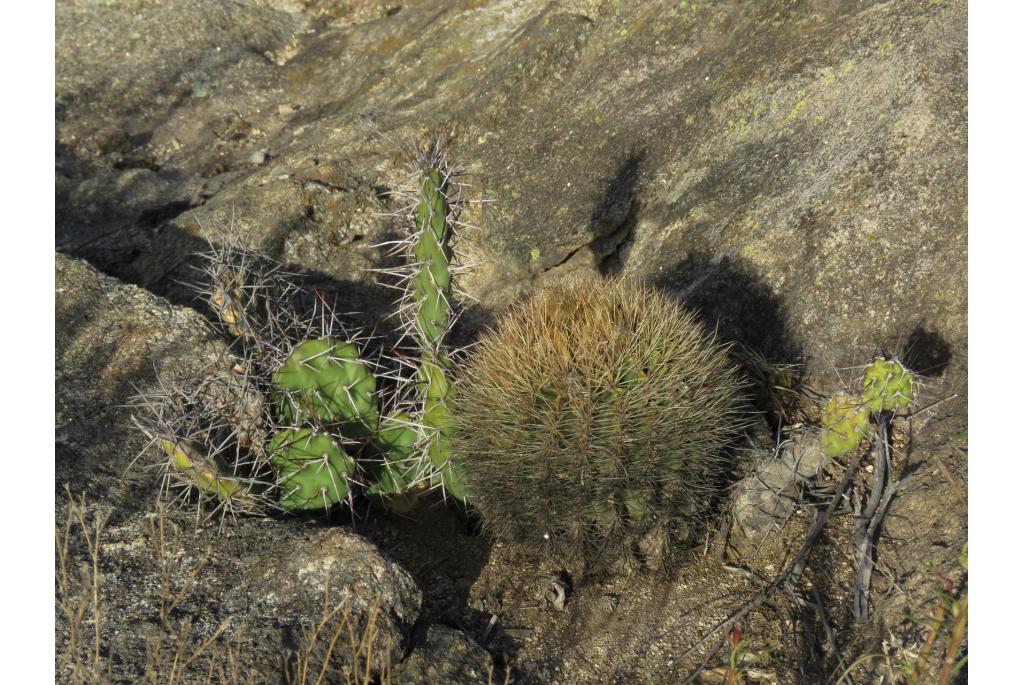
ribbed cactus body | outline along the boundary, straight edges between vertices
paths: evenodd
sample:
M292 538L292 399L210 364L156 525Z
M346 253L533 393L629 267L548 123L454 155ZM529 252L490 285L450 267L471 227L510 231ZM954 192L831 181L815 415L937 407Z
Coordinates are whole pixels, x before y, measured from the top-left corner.
M415 233L413 240L411 254L415 274L411 282L411 295L416 304L413 328L424 353L436 355L441 342L451 323L452 313L451 307L452 285L451 265L452 255L450 241L454 233L451 223L451 209L447 196L447 180L440 169L428 167L421 171L420 196L414 217Z
M450 180L453 173L447 158L449 140L446 132L441 131L416 152L418 185L415 205L411 213L411 226L407 242L406 293L402 308L407 336L414 342L419 354L414 382L417 399L414 411L420 425L419 455L423 462L425 479L419 482L440 487L460 500L464 499L464 487L459 468L452 460L451 440L452 424L450 404L454 395L454 388L449 378L452 364L444 341L455 320L456 312L453 303L454 277L454 252L450 243L454 237L459 205L451 196Z
M713 341L690 315L656 291L632 282L587 279L543 292L501 319L495 331L479 342L459 378L459 394L455 406L454 448L464 468L469 500L481 511L485 526L496 537L550 550L556 556L582 560L592 567L620 564L630 567L642 558L651 566L668 566L674 547L692 541L718 495L726 459L722 451L746 424L739 377L724 348Z

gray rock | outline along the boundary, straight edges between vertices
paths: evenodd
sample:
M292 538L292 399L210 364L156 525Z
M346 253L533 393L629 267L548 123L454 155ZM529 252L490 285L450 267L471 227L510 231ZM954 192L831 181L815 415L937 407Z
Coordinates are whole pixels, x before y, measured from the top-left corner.
M495 682L503 682L503 674L496 674L491 656L462 632L441 625L431 625L428 629L424 643L418 646L393 672L391 681L397 685L433 685L442 683L454 685L488 685Z
M339 607L357 635L364 635L372 616L374 635L371 668L379 673L402 660L408 647L408 636L419 614L422 596L413 579L398 565L382 556L373 544L346 530L332 530L317 533L304 540L279 539L272 549L262 549L243 563L250 574L224 597L225 607L244 617L246 622L288 626L297 635L301 626L311 627L321 620L321 612L311 613L311 607L330 610ZM347 629L334 653L352 660ZM338 623L332 620L325 629L328 634Z
M145 465L160 463L158 455L144 454L131 466L146 441L129 420L128 398L153 388L157 374L175 377L203 372L223 375L230 366L226 345L195 310L174 306L144 290L103 275L85 263L56 254L57 325L56 354L57 403L56 438L57 522L62 525L71 507L62 486L90 502L89 511L110 517L99 546L103 568L99 592L102 609L101 636L106 664L112 668L117 682L140 682L148 669L167 670L179 644L190 653L225 625L227 632L191 666L200 680L230 642L246 656L241 666L259 682L273 682L283 674L285 654L303 647L304 633L337 606L357 636L363 634L372 616L374 632L371 667L379 673L403 658L423 598L411 576L360 536L346 529L317 529L313 523L244 517L200 526L193 509L172 509L164 514L165 539L158 545L153 513L160 480ZM71 526L69 564L73 588L79 588L79 563L89 568L88 544L77 526ZM73 622L57 613L57 654L70 650ZM352 660L347 626L344 639L334 649L335 658ZM317 644L321 650L338 622L332 619L322 628ZM77 607L81 601L73 591L68 597ZM162 619L161 609L175 605Z
M207 321L194 310L174 307L143 289L124 284L98 272L87 263L59 254L55 255L56 324L56 474L58 484L69 483L78 491L136 509L152 499L155 482L143 469L127 469L147 442L132 424L128 402L132 395L152 388L158 373L188 374L223 363L227 349Z
M813 483L829 459L821 450L820 436L816 431L806 430L789 439L779 451L767 454L758 467L738 484L731 508L731 521L730 544L742 552L756 552L770 535L779 532L793 514L805 488Z
M461 248L483 266L462 283L480 302L465 322L474 327L525 293L577 269L622 273L655 282L695 309L723 334L785 361L806 353L815 376L864 360L877 348L930 339L947 350L948 379L962 386L966 365L966 2L917 5L819 3L782 9L701 2L665 10L642 2L490 3L472 8L432 3L347 3L343 13L323 3L245 2L222 5L189 0L100 7L68 0L58 3L58 241L113 273L161 292L172 290L182 260L225 227L298 269L328 277L351 292L351 309L375 313L390 308L391 294L367 285L384 256L370 246L389 237L392 201L380 194L401 184L397 144L421 127L450 118L460 129L455 157L467 167L471 199L489 199L466 217L484 230L466 234ZM253 153L273 148L272 163L253 166ZM134 167L147 169L150 180L128 178Z
M915 425L915 444L927 445L935 426L954 436L966 428L967 330L967 2L672 3L582 0L464 3L297 0L140 0L131 3L61 0L56 4L55 186L57 262L56 487L68 484L112 511L105 595L111 631L103 633L125 669L145 667L146 644L136 627L151 621L159 575L142 526L157 483L149 472L127 468L144 444L122 407L135 388L150 388L158 368L187 371L221 363L226 347L194 310L167 305L192 303L178 281L191 279L188 256L225 232L344 294L343 310L364 312L361 322L372 328L391 310L393 294L372 284L370 270L387 264L377 244L395 236L390 213L401 203L387 194L403 185L400 144L422 128L450 119L459 130L453 157L466 166L470 205L459 247L478 266L460 285L478 300L463 319L465 339L516 300L579 269L632 276L665 288L721 333L781 362L808 356L811 381L835 380L834 369L866 362L879 345L912 351L945 394L960 393ZM196 638L209 637L227 615L254 632L238 631L261 677L278 672L293 629L312 587L297 582L280 589L287 626L267 625L275 603L251 568L294 572L292 548L318 559L309 526L302 522L241 519L218 533L182 519L178 584L210 545L213 555L173 620L190 619ZM585 645L561 655L562 642L538 627L529 658L540 664L564 662L563 681L609 682L617 672L634 674L654 634L679 652L694 634L637 624L625 629L594 624L579 633L616 647L596 659ZM789 514L796 462L768 465L738 512L753 540ZM406 609L415 604L402 579L387 571L380 589ZM936 532L903 557L900 569L919 569ZM927 521L943 520L943 540L966 529L929 504ZM241 584L263 608L260 621L246 623ZM354 541L368 569L388 565ZM910 494L930 503L942 481ZM393 646L409 621L394 618Z

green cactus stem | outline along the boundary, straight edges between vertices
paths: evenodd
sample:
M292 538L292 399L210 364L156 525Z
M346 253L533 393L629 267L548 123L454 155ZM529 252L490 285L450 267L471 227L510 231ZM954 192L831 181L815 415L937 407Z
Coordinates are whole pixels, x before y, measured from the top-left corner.
M378 419L375 377L360 359L355 344L328 338L305 341L297 346L272 379L276 394L275 403L283 420L294 427L309 422L328 425L341 423L340 432L347 437L361 438L376 430Z
M422 479L423 466L413 455L420 436L419 427L406 412L397 412L384 417L380 423L380 429L374 443L379 453L379 462L370 468L374 481L367 490L368 494L392 496L401 494Z
M329 434L317 432L309 428L281 430L272 440L270 445L271 463L277 473L280 506L291 511L302 511L326 509L346 499L350 494L349 479L355 475L356 464Z
M416 233L412 250L412 257L417 270L411 282L412 295L416 311L414 329L424 352L437 353L451 322L451 313L452 280L450 266L453 253L450 242L454 232L450 223L451 211L447 197L447 180L441 170L434 168L423 169L420 185L421 195L414 218Z

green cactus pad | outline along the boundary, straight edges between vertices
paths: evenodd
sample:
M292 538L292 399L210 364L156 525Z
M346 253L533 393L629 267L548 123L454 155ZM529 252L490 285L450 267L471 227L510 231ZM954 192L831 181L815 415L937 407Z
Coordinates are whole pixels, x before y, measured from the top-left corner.
M349 437L363 437L376 429L378 418L375 377L360 359L355 344L328 338L305 341L296 347L280 369L273 375L272 382L276 392L276 404L284 422L296 425L311 421L329 424L341 423L341 433Z
M830 400L822 415L822 449L825 454L832 457L838 457L851 451L859 445L867 430L868 424L868 412L866 408L854 399L838 396Z
M383 418L380 423L380 428L375 442L385 453L400 457L407 457L413 453L419 436L419 432L411 416L404 412L397 412Z
M292 511L300 511L324 509L343 501L350 494L349 480L355 473L355 463L329 435L306 428L284 430L275 435L270 444L271 463L277 472L281 506Z
M886 360L882 358L876 358L866 370L863 385L863 403L872 412L893 411L907 408L913 399L914 391L912 374L908 371L896 360Z
M419 439L419 430L409 415L403 412L399 412L383 417L374 445L381 454L381 463L370 468L375 482L367 489L370 495L398 495L404 493L413 483L417 482L422 471L422 464L412 457Z

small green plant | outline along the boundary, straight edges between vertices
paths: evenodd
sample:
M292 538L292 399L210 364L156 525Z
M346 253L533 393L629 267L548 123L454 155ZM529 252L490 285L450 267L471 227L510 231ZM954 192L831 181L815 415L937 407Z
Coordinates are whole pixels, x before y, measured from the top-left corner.
M728 638L730 650L728 666L726 672L725 685L746 685L745 675L757 660L758 656L749 652L750 645L748 640L743 638L743 632L739 624L735 624L728 632Z
M877 422L883 422L887 425L892 413L909 407L913 401L915 390L913 375L898 360L879 357L866 367L861 385L863 389L860 398L856 399L841 395L833 396L821 414L822 434L822 449L828 456L837 457L855 450L869 433L869 420L873 415Z
M822 443L822 448L825 454L833 457L840 456L856 448L864 437L868 427L868 412L858 401L844 396L835 396L829 402L823 412L821 421L823 426Z
M960 594L955 592L953 580L944 576L939 576L940 586L938 590L936 604L927 634L914 662L906 664L907 685L916 685L933 679L924 677L928 672L929 659L937 645L941 655L938 661L939 670L934 679L938 685L948 685L967 662L967 654L960 658L960 651L967 633L968 595L966 585ZM966 572L968 564L968 548L966 542L957 560Z
M589 567L634 567L641 560L657 569L669 566L676 552L695 540L718 492L726 461L723 450L748 422L740 377L725 348L715 342L689 314L655 290L627 280L583 279L542 292L504 316L495 330L478 342L459 375L454 446L466 473L467 495L481 514L484 525L496 538L540 547L559 559L584 561Z
M862 398L865 406L870 412L894 411L908 408L914 396L914 386L911 374L895 359L876 358L866 370L863 382L863 393Z
M436 487L461 500L465 497L461 472L451 458L452 353L444 343L456 317L454 278L457 271L452 244L461 205L448 156L450 136L443 128L413 150L416 189L406 213L407 234L395 247L406 256L402 267L387 272L399 278L404 293L398 305L405 333L396 350L413 349L382 370L361 358L361 343L343 334L322 294L306 292L274 262L230 241L206 255L208 284L198 288L222 330L237 341L233 375L209 393L214 374L162 382L158 392L136 398L141 416L135 420L164 455L165 483L197 494L223 512L254 512L276 507L295 512L329 509L361 492L381 497Z

